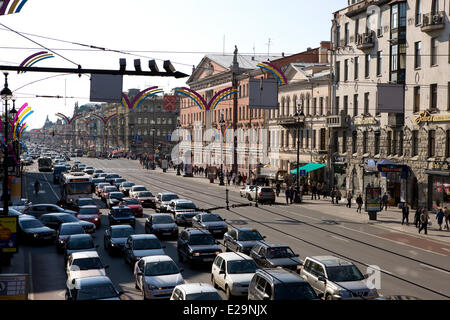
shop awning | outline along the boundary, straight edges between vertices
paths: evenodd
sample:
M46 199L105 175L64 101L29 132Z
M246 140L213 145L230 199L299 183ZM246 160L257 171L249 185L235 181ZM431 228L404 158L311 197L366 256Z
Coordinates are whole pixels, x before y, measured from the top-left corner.
M306 173L320 169L326 166L326 164L310 163L307 164L299 168L298 168L300 171L305 169ZM297 168L290 171L291 174L297 174L297 169Z

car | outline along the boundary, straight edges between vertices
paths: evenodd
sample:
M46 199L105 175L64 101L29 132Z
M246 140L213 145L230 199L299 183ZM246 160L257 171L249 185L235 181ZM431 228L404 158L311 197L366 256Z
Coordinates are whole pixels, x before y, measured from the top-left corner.
M109 225L124 224L128 224L135 228L136 222L136 220L132 211L131 208L121 205L123 206L116 206L111 208L108 214Z
M95 178L99 177L100 172L101 173L103 173L105 172L101 169L95 169L94 172L93 177Z
M56 248L58 253L62 253L64 249L65 245L66 242L69 237L70 236L76 234L85 234L84 230L79 223L62 223L59 228L56 235Z
M158 213L167 212L167 207L172 200L179 199L178 195L174 193L158 193L156 197L155 206L155 211Z
M138 191L133 193L133 198L137 199L142 205L144 207L148 207L155 208L155 199L156 199L150 191Z
M178 237L178 226L170 215L166 214L151 214L147 219L145 223L145 232L149 234L155 234L159 238L165 238L165 237L177 239Z
M245 187L240 189L240 196L246 198L247 198L249 193L254 191L254 188L257 186L251 185L246 185Z
M172 294L170 300L223 300L218 291L213 287L209 284L203 283L189 283L185 284L182 284L175 287Z
M130 208L135 216L136 217L142 217L143 215L143 208L141 204L137 199L133 198L126 197L122 199L124 205Z
M135 185L133 186L132 186L129 192L129 196L134 198L136 197L136 193L140 191L148 191L146 187L142 185Z
M120 300L120 296L123 295L123 291L116 290L111 280L106 276L99 276L95 277L90 277L73 279L71 286L67 288L65 296L66 300Z
M137 261L134 266L135 286L138 289L143 293L144 299L166 299L171 297L174 289L177 285L184 284L185 282L181 274L184 270L178 267L174 261L168 255L153 255L144 257Z
M248 300L317 300L319 299L311 285L297 274L288 270L280 268L268 268L264 269L260 269L256 271L250 283L248 290Z
M67 260L70 254L77 252L90 251L96 251L96 247L97 249L99 245L95 245L92 236L88 234L76 234L74 235L70 235L66 241L64 249L64 264L67 265Z
M105 199L107 208L109 208L109 209L115 206L119 205L119 203L121 203L123 198L125 197L123 193L122 192L115 191L107 193Z
M117 253L122 253L125 243L129 236L135 234L134 230L131 226L127 225L116 225L108 227L105 231L104 236L104 247L106 251L110 254Z
M97 185L101 183L105 183L106 182L104 177L97 177L92 179L93 190L96 190Z
M214 237L218 238L222 238L224 234L229 230L226 223L226 219L223 219L219 214L209 213L200 213L192 218L192 227L206 230L210 232Z
M93 175L94 173L94 169L86 168L82 171L90 175Z
M119 187L119 191L123 192L126 196L129 196L129 192L131 188L132 187L136 184L132 182L124 181L126 182L122 182Z
M110 186L105 186L102 188L101 195L101 199L106 202L107 197L110 192L118 192L117 188L114 186L108 185Z
M88 205L80 207L78 212L76 215L77 218L82 221L86 221L94 224L97 228L101 226L101 213L98 207L93 205Z
M249 255L252 248L257 244L264 241L266 237L261 235L256 229L248 228L233 228L226 233L225 232L223 240L226 251L241 252L245 254Z
M186 261L191 264L202 263L212 263L217 255L221 253L222 251L218 245L218 243L208 231L195 229L196 228L185 228L179 235L177 242L177 253L179 261L182 262Z
M183 199L174 199L176 200L171 200L168 206L167 212L172 214L177 224L182 225L191 225L192 218L198 214L196 205L192 201Z
M34 204L25 209L23 212L25 214L31 215L37 218L44 214L51 213L67 213L73 215L77 214L76 213L76 212L72 210L67 210L60 207L54 204Z
M106 178L106 182L110 183L112 185L115 179L117 178L121 178L122 177L118 174L114 173L108 173L105 178Z
M75 216L65 213L51 213L42 215L39 219L43 224L55 230L59 228L61 224L66 223L76 223L80 224L86 233L92 234L95 232L96 228L95 224L90 222L79 219Z
M21 212L12 208L13 207L8 207L8 216L21 216L25 214ZM0 210L0 216L3 215L3 207L1 207ZM29 215L25 215L29 217L35 217L30 215Z
M161 244L157 237L155 235L147 234L133 234L135 235L130 235L125 243L123 251L125 262L133 266L136 262L138 260L143 257L155 255L164 255L165 253Z
M259 268L274 268L279 267L288 269L299 273L302 267L302 262L299 258L298 259L299 255L294 253L290 247L285 245L278 245L261 242L254 246L250 252L250 256L254 259Z
M20 243L26 243L35 244L45 242L53 242L56 237L56 233L54 229L49 228L44 225L37 219L32 216L26 215L21 215L18 219L18 239Z
M326 300L340 300L363 299L374 299L380 296L375 288L371 289L367 286L366 278L353 263L337 257L331 256L314 256L312 257L306 257L300 276L310 284L318 295Z
M248 200L253 201L251 200L256 200L260 203L268 203L273 204L275 203L276 195L274 189L269 187L260 187L258 186L252 190L247 192L247 196Z
M227 252L225 253L221 253L217 255L213 263L211 273L211 281L215 289L219 288L225 291L228 300L235 296L248 296L248 287L255 273L258 268L252 258L242 253Z
M112 184L112 185L116 186L117 189L119 189L119 188L121 184L121 183L126 182L126 179L122 178L115 178Z
M12 206L9 207L9 209L13 209L19 211L23 213L25 210L27 208L33 204L27 199L23 198L18 201L14 202L12 202Z
M80 199L75 199L73 205L75 211L78 212L79 212L80 207L85 206L94 206L98 208L98 207L94 199L90 198L78 198Z
M74 279L91 277L100 276L106 276L106 272L105 269L109 268L109 265L103 265L97 252L95 251L85 251L81 252L75 252L69 255L67 261L66 265L67 283L71 283Z
M103 183L99 183L96 187L95 192L97 196L101 197L101 193L103 188L106 186L110 186L110 184L106 182L101 182Z

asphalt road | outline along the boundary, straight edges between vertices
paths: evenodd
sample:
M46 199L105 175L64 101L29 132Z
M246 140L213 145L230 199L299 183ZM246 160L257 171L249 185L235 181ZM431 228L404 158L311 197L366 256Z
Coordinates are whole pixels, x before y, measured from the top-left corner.
M423 299L448 299L450 295L450 260L449 255L424 246L420 248L410 243L396 241L397 234L377 226L341 219L323 212L307 209L300 205L284 206L284 199L279 198L279 203L273 206L245 207L233 208L229 211L223 209L215 210L233 226L256 227L262 234L267 236L266 242L289 245L303 260L306 256L329 255L340 256L355 263L363 273L367 273L367 266L376 265L381 269L379 293L385 296L411 296ZM178 177L173 174L141 169L138 162L124 159L106 160L87 158L77 158L83 163L105 171L118 173L129 181L145 185L154 193L169 191L177 193L182 197L194 201L198 207L207 208L225 205L225 188L210 185L193 178ZM32 274L34 299L64 299L65 279L62 256L57 254L54 245L40 247L24 247L27 253L27 264ZM111 257L103 250L103 237L104 227L107 223L107 210L102 208L102 227L96 231L95 241L99 246L98 251L104 263L110 265L107 273L117 287L125 291L125 299L142 299L142 294L135 289L133 272L121 257ZM59 194L59 187L52 184L51 174L37 173L37 166L29 166L31 173L27 183L28 197L35 203L55 203ZM163 241L166 253L185 270L183 276L187 282L210 282L210 267L194 269L178 261L176 250L176 241ZM239 196L238 189L233 186L230 189L230 204L249 203ZM144 217L137 219L136 233L144 233L145 218L154 211L150 209L144 209ZM37 199L32 194L34 180L37 176L41 180L42 190ZM104 208L103 202L98 201Z

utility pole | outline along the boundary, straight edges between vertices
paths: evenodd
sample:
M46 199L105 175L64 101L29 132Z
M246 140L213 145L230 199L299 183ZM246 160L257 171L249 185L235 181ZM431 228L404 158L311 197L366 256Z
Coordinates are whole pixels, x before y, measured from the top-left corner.
M237 154L237 147L238 143L237 134L237 122L238 100L238 94L233 94L233 113L232 122L234 138L233 145L233 172L237 175L238 171ZM239 70L239 64L237 60L238 49L236 45L235 47L233 60L232 71L232 86L233 90L238 90L239 85L238 84L238 80L237 78Z

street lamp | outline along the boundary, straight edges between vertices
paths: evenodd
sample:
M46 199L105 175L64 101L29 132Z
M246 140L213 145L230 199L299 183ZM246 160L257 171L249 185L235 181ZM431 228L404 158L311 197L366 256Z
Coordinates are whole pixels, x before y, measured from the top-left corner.
M297 129L296 135L297 141L297 159L296 178L296 185L297 197L299 197L299 191L300 193L299 184L299 158L300 152L299 154L300 148L299 150L300 142L299 135L300 125L305 119L305 115L302 109L300 113L297 110L293 117L296 121Z
M222 115L221 119L219 122L220 126L220 130L221 134L220 133L221 139L221 158L220 156L221 161L220 174L219 178L220 182L219 185L222 186L224 185L223 167L223 136L222 138L223 131L223 127L225 124L225 122Z
M5 101L4 132L5 143L4 154L4 160L3 167L4 171L3 180L3 205L4 203L3 213L4 217L9 215L8 207L9 201L8 186L8 139L8 100L12 100L12 91L8 88L8 84L7 79L8 73L4 73L5 77L5 81L4 88L0 93L1 99Z
M177 126L176 127L178 135L179 135L179 129L181 128L181 124L179 119L177 122ZM176 175L179 176L181 175L180 170L180 163L178 163L177 166L177 171Z

